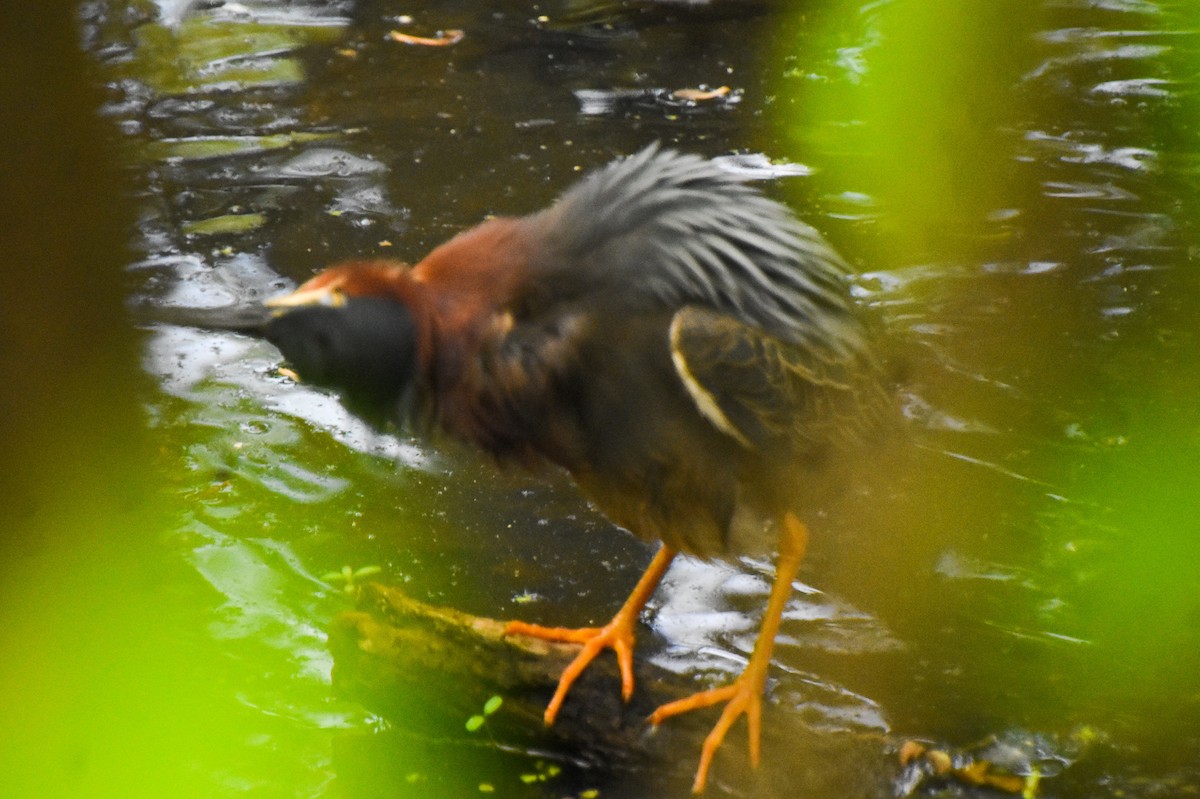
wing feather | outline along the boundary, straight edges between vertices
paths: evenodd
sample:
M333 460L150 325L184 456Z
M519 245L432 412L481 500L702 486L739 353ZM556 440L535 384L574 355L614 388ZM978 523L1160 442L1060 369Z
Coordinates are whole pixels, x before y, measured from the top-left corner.
M532 230L553 232L532 267L538 274L545 301L578 302L593 296L632 310L655 308L674 310L690 305L703 306L731 316L788 343L818 347L845 358L865 348L862 332L850 309L846 289L849 267L814 229L797 220L788 209L706 159L652 146L587 176L548 209L528 219Z
M670 328L671 353L677 373L700 413L721 430L748 448L767 451L784 445L810 455L830 447L848 449L860 445L880 416L887 400L873 363L857 357L848 360L833 352L796 346L731 317L693 305L676 312Z

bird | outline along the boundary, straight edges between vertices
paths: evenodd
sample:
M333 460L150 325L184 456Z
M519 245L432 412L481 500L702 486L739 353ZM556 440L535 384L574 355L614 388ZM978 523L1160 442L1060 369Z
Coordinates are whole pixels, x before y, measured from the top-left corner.
M492 217L439 245L413 266L386 260L349 261L328 267L286 295L269 300L265 334L303 381L338 392L351 411L374 423L469 443L504 465L556 467L568 473L583 495L617 525L661 546L626 601L603 627L572 629L510 621L505 633L581 644L543 715L552 725L577 677L607 648L616 652L625 701L634 691L633 653L639 616L678 553L709 559L775 551L779 555L763 621L744 671L732 682L659 707L648 719L654 725L680 714L723 703L724 708L702 747L692 789L704 791L716 752L735 721L746 716L751 763L760 761L762 703L775 636L809 539L805 515L837 487L885 426L892 397L867 324L850 296L851 269L819 232L778 202L711 160L653 144L585 175L547 208L525 216Z

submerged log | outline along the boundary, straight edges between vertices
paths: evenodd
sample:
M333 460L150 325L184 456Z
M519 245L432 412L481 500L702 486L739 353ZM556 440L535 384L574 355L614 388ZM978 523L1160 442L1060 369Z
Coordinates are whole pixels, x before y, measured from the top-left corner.
M503 697L503 712L487 719L491 732L513 745L570 750L573 756L586 762L629 765L646 757L649 731L644 719L660 703L696 690L692 681L642 662L635 665L638 701L625 705L620 698L620 679L613 656L602 653L577 682L553 727L546 728L541 717L562 671L579 651L578 645L553 643L520 635L504 635L506 622L421 603L395 588L371 583L363 587L358 610L336 616L328 639L335 663L333 678L335 687L393 722L437 732L461 731L464 721L479 712L491 696Z
M604 652L576 683L554 726L546 728L541 717L562 670L578 652L578 646L504 635L505 622L423 604L393 587L369 585L362 587L358 611L341 614L333 622L328 641L335 660L334 686L392 723L423 736L464 736L464 723L494 695L503 698L502 710L487 718L488 735L505 749L545 753L589 770L602 770L608 781L636 780L644 788L647 781L686 796L701 746L717 712L698 712L666 722L656 730L645 719L655 707L703 688L692 675L676 673L635 657L636 690L628 706L620 700L620 681L613 655ZM709 793L719 795L796 796L812 790L816 795L875 796L894 793L900 767L895 754L901 743L873 731L816 729L796 711L768 703L764 711L762 768L749 768L743 720L731 732L717 758Z

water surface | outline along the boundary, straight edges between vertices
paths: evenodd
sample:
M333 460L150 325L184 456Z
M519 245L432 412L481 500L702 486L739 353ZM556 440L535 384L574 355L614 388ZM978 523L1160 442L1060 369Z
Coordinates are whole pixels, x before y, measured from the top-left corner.
M1046 795L1155 797L1196 792L1200 759L1198 517L1200 435L1196 255L1196 22L1181 4L1145 2L1002 4L984 14L965 4L819 3L798 15L771 4L717 3L707 6L432 2L416 9L369 1L276 4L83 3L79 36L104 88L99 117L116 135L128 190L92 202L120 205L131 250L123 278L131 302L202 308L267 298L339 258L388 257L411 261L485 215L537 210L584 171L654 141L760 168L766 188L828 234L861 273L855 293L886 323L912 438L900 457L863 463L845 500L813 511L813 548L783 626L766 718L800 716L818 730L880 736L872 761L834 765L849 775L894 764L893 743L911 737L956 750L998 740L1018 772L1040 771ZM78 551L92 556L71 589L108 599L84 659L118 676L92 684L91 664L62 669L99 710L32 697L7 701L51 718L41 755L66 795L162 795L397 796L487 792L524 796L684 794L695 760L692 751L633 774L548 760L478 734L431 740L333 693L323 630L350 601L335 573L368 566L421 599L482 614L570 624L603 622L619 603L652 552L588 508L559 475L499 474L473 455L367 429L327 397L281 376L272 347L234 335L155 325L126 357L149 378L138 396L149 446L137 467L157 510L125 529L120 556L64 524L49 564ZM681 562L652 604L644 658L708 682L736 670L749 651L770 580L769 561ZM823 763L768 742L766 776L748 778L740 730L717 761L712 796L774 795ZM29 569L8 590L53 609L65 585ZM420 47L390 40L393 29L429 38L457 28L466 34L452 47ZM921 784L897 767L888 792L970 792L960 785ZM712 100L682 100L676 89L731 88ZM37 672L33 655L19 655L19 670Z

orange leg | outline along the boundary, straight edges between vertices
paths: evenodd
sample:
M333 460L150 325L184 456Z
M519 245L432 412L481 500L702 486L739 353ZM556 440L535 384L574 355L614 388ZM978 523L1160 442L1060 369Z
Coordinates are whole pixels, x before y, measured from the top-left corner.
M808 535L806 527L790 512L784 519L781 533L780 550L776 573L765 615L750 659L742 674L729 685L695 694L659 707L649 718L654 726L671 716L725 702L725 708L703 745L700 760L692 790L697 795L704 790L713 757L733 723L744 713L747 719L751 765L757 766L760 758L761 706L768 668L782 613L807 545Z
M593 659L605 648L612 648L617 655L622 681L622 697L628 702L634 688L633 661L634 631L641 611L663 577L676 553L672 548L662 546L624 604L608 624L600 628L553 628L513 621L506 626L505 634L521 634L542 639L584 644L583 649L562 673L557 689L544 714L545 724L552 725L571 686Z

